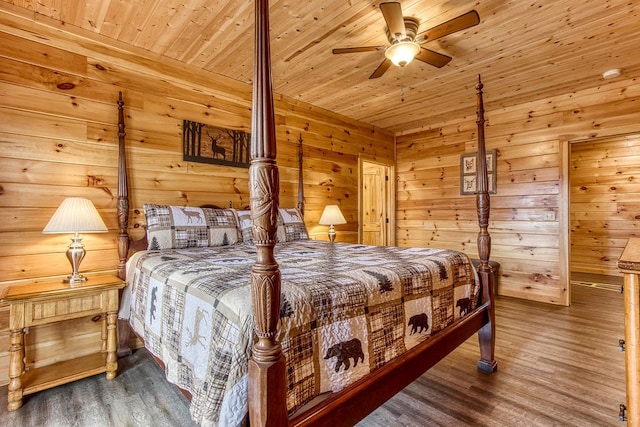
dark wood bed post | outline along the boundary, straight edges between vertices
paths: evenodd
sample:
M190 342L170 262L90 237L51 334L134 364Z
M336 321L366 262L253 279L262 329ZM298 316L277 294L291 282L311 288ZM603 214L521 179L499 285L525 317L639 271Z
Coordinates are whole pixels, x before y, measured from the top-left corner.
M117 275L121 280L125 280L126 276L126 264L128 253L130 239L128 233L129 209L129 202L125 146L125 138L126 134L125 129L122 92L120 91L117 103L118 107L118 145L119 149L118 166L118 181L117 208L118 226L119 230L117 238L118 252L119 261L117 269ZM123 357L132 354L128 344L130 333L129 321L125 319L118 319L117 328L118 344L117 353L118 357Z
M298 141L299 145L298 156L298 198L297 207L304 218L304 197L303 174L303 167L302 169L303 161L303 140L301 132Z
M490 303L487 311L488 321L478 332L481 357L478 363L478 370L491 374L497 370L497 363L494 358L495 336L495 320L492 270L489 264L491 245L491 238L488 232L490 205L486 159L486 154L484 128L483 86L480 75L478 75L477 94L477 122L478 134L477 177L478 190L476 194L478 219L480 229L477 239L477 243L480 261L478 272L482 284L481 293L481 303Z
M118 145L119 149L118 166L118 182L117 205L117 211L119 232L117 238L119 262L117 269L117 274L120 279L125 280L126 273L125 270L129 246L128 226L129 210L129 203L128 186L126 165L125 142L125 136L126 136L123 110L124 104L122 96L122 92L119 92L119 97L117 102L118 108Z
M275 122L271 76L269 30L269 0L255 0L255 30L251 152L251 161L249 173L250 200L253 236L257 251L256 261L253 266L251 276L251 291L257 339L253 347L253 354L249 361L248 400L250 426L284 426L288 424L286 401L286 385L285 362L281 347L276 338L280 307L281 278L279 268L274 256L279 202L279 174L276 162Z

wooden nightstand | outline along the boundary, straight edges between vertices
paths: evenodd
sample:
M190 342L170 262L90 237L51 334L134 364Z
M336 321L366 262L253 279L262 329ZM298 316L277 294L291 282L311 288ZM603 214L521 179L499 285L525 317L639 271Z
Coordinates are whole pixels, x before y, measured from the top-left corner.
M10 304L10 350L8 400L8 410L12 411L22 407L22 396L72 381L105 372L107 379L114 379L117 371L117 358L116 354L117 342L116 329L118 305L118 292L126 284L114 275L91 275L86 282L72 287L67 283L62 283L62 279L43 279L9 287L4 294L0 295L0 300ZM25 328L69 320L93 315L102 315L102 348L100 352L63 361L25 371Z

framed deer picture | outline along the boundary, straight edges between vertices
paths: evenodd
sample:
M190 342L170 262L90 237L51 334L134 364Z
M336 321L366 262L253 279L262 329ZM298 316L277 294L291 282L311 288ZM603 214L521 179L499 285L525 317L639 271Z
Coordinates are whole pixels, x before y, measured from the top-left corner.
M187 120L183 120L183 160L188 161L196 162L248 168L250 161L250 133L240 130L223 128Z
M460 195L468 195L475 194L477 186L476 180L477 160L477 153L469 153L465 154L462 154L460 160ZM492 194L496 194L496 184L497 150L486 151L486 157L488 177L488 192Z

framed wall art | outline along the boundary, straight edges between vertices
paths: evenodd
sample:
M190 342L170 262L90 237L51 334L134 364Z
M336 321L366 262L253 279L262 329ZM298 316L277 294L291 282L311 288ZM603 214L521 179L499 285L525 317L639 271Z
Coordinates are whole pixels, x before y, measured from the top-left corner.
M223 128L187 120L183 120L183 160L188 161L196 162L248 168L250 161L250 133L240 130Z
M477 153L467 153L461 155L460 162L460 195L468 195L475 194L477 186L476 180L477 162ZM497 150L493 150L486 152L486 157L488 177L488 193L495 194L497 190L496 185L496 180L497 176L496 172L497 162Z

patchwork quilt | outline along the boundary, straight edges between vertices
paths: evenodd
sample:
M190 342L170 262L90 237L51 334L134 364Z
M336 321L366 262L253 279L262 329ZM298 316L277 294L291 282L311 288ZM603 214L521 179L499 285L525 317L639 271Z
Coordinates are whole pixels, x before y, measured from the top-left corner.
M296 241L277 244L275 251L282 277L282 298L278 336L287 362L288 408L291 413L321 393L339 390L447 327L476 307L479 288L469 258L463 253L440 249L383 247L313 241ZM145 347L165 363L167 380L192 393L191 414L199 425L239 426L247 411L247 369L254 338L249 277L256 255L255 245L242 243L228 246L147 251L132 259L128 276L131 295L130 325L144 339Z

